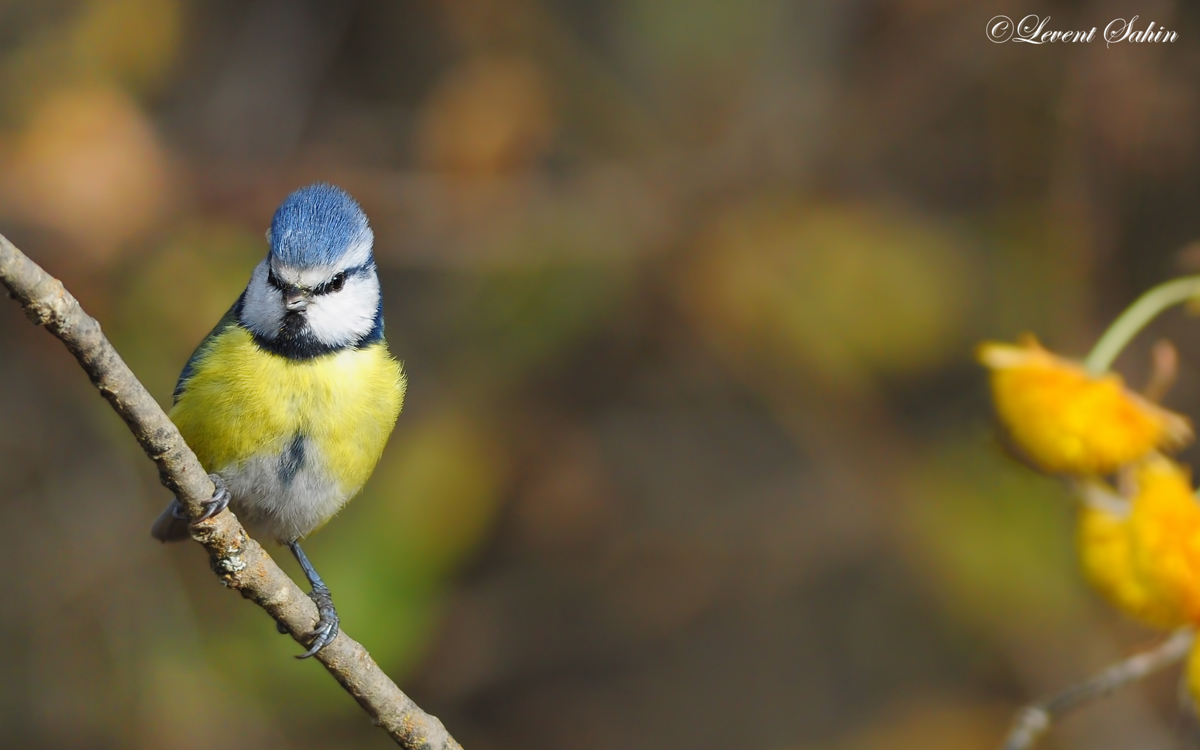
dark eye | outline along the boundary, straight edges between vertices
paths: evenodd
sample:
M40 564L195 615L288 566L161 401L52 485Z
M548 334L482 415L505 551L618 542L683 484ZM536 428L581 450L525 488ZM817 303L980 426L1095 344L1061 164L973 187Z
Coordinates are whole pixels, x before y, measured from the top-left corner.
M273 269L269 269L267 281L270 285L276 289L282 289L282 285L275 273Z
M323 294L340 291L343 288L346 274L343 272L339 272L328 281L322 285L318 291L319 294Z

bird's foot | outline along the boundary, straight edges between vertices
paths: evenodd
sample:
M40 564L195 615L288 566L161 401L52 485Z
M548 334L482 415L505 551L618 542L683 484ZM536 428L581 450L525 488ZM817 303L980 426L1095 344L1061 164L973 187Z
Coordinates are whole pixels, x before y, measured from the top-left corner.
M198 518L194 519L193 523L197 523L209 519L223 511L228 507L231 496L224 482L220 476L216 474L208 475L214 484L214 491L212 496L209 500L202 503L204 510Z
M190 519L183 506L177 499L172 501L171 512L175 518L196 523L209 519L226 509L229 504L231 496L221 477L215 474L208 475L214 484L214 491L212 497L201 504L203 509L202 513L196 519Z
M315 628L306 636L310 644L309 650L296 658L303 659L308 658L314 655L334 640L339 631L339 617L334 607L328 588L322 586L313 588L309 595L318 608L319 618Z

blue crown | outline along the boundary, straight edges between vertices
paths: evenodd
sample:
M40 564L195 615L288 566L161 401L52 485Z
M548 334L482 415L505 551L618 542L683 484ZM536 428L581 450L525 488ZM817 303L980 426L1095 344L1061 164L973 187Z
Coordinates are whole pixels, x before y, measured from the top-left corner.
M366 216L356 201L342 189L326 183L318 183L296 190L284 200L274 215L269 233L270 253L283 264L297 268L335 265L349 248L364 242L368 244L374 239Z

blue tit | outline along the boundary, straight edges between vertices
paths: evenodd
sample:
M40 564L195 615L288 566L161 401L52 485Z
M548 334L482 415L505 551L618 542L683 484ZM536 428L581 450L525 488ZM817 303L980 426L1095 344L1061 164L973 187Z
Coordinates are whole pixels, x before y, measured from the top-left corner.
M328 589L299 545L299 541L324 524L358 493L374 469L402 407L407 382L400 364L391 356L385 342L380 286L372 253L373 234L359 205L343 189L318 183L293 192L278 209L268 231L269 253L253 272L246 289L186 363L175 389L170 416L217 486L202 518L209 518L229 505L252 534L273 538L291 549L307 578L321 617L302 658L311 656L333 640L338 631L338 617ZM188 537L188 521L179 502L173 501L153 525L152 535L165 542Z

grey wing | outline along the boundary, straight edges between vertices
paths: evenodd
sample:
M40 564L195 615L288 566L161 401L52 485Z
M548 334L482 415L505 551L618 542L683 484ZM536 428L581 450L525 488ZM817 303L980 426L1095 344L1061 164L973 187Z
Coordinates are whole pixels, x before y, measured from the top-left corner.
M186 390L188 382L192 376L194 367L199 358L207 349L218 335L233 325L237 325L244 295L243 293L212 330L202 341L193 353L182 370L173 393L173 403L177 403Z

